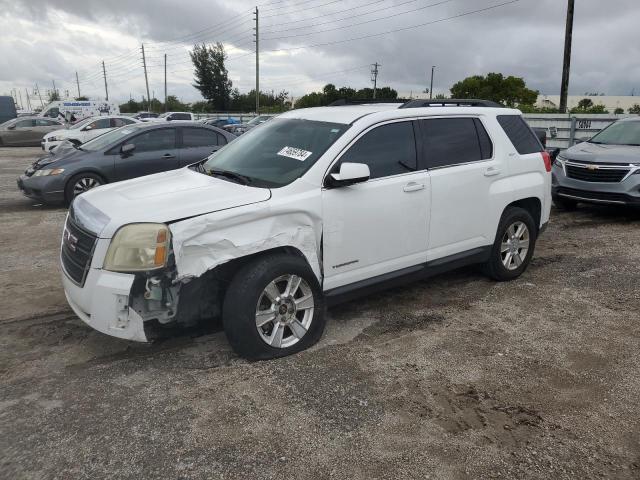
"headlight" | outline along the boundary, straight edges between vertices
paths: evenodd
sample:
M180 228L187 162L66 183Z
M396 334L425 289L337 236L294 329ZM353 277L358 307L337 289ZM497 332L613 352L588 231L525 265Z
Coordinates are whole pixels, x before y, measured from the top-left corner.
M564 166L564 162L567 160L566 158L561 156L562 155L558 155L555 160L554 163L561 168L565 167Z
M105 270L121 272L144 271L152 270L164 267L167 261L170 242L170 232L167 226L163 224L147 223L141 223L127 225L119 229L111 242L107 252L103 267Z
M36 170L33 174L32 176L49 176L58 175L65 171L64 170L63 168L57 168L53 169L44 169Z

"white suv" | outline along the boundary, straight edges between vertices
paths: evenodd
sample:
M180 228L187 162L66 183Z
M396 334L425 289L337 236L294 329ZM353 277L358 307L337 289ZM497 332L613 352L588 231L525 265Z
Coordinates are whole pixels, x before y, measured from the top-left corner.
M551 200L550 159L518 110L492 107L489 102L465 101L466 106L436 106L427 101L414 101L403 105L387 104L315 108L290 111L250 131L200 163L181 169L103 186L76 198L70 210L63 234L61 253L64 288L70 305L81 319L97 330L124 339L148 341L168 326L188 325L202 319L222 318L229 342L240 355L254 359L273 358L306 349L320 338L325 325L324 306L384 286L480 262L489 276L499 281L517 278L530 262L538 235L548 222Z

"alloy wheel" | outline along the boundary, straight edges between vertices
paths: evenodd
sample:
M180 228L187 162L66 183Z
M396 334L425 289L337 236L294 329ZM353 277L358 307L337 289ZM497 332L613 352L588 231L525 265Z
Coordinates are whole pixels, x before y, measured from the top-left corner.
M521 221L516 221L507 228L502 239L500 253L502 262L505 268L510 271L518 269L523 263L529 250L530 242L530 233L526 224Z
M264 289L257 302L255 318L257 331L264 342L275 348L288 348L300 341L308 331L313 320L314 306L314 299L312 290L308 283L301 277L293 274L287 274L279 277L270 282Z
M100 181L92 177L85 177L78 179L75 183L73 187L73 193L74 197L75 197L89 190L101 185Z

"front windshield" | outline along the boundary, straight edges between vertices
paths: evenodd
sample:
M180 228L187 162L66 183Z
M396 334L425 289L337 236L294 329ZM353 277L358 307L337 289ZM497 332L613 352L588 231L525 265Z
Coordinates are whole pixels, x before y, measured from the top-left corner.
M620 121L615 123L614 123L597 134L589 141L590 143L614 145L625 145L640 146L640 121Z
M246 133L209 157L203 166L206 173L211 174L218 170L229 172L246 177L251 186L281 187L290 183L304 174L337 139L350 127L346 124L323 122L298 119L274 119Z
M6 122L0 124L0 129L4 129L9 126L16 122L18 120L14 119L10 119L12 120L4 121Z
M82 144L81 149L88 151L99 151L119 141L136 130L136 127L129 126L125 126L111 131L99 136L94 139Z

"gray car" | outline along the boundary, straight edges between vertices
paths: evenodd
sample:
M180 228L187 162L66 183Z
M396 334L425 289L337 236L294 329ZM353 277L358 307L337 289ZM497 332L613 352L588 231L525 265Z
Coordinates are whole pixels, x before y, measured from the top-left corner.
M0 146L39 146L44 135L52 131L64 128L64 124L56 120L42 117L20 117L8 121L0 125Z
M617 205L626 205L640 207L640 118L630 118L617 121L606 128L587 141L576 145L559 154L554 162L552 170L552 194L554 202L559 208L574 209L578 202Z
M234 139L234 135L221 129L195 122L166 122L160 123L141 123L129 125L113 130L81 145L76 145L69 142L60 145L51 153L39 159L18 178L17 185L24 195L43 203L69 203L77 196L92 188L105 184L180 168L204 159Z

